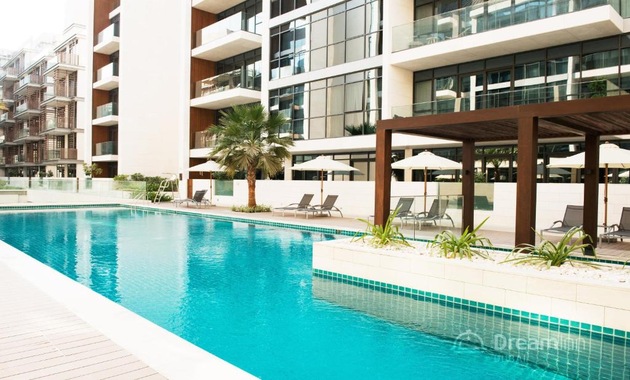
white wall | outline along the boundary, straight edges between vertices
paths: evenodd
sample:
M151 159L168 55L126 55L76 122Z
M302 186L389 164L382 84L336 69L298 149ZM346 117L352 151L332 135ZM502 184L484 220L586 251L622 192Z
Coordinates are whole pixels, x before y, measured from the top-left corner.
M120 51L119 74L120 78L119 97L119 114L118 173L123 174L142 173L146 175L164 175L177 173L179 160L177 144L180 140L182 103L181 89L182 83L188 83L189 67L185 65L185 55L181 54L181 46L187 46L189 55L189 33L185 33L189 27L184 15L186 7L190 8L190 4L180 0L134 0L121 2Z
M566 204L583 205L583 184L555 184L537 184L537 211L536 226L537 230L550 227L554 221L563 219ZM344 216L365 218L374 213L374 182L358 182L324 181L324 198L329 194L340 195L335 205L340 208ZM256 199L258 204L276 207L299 201L303 193L314 193L313 204L320 204L320 183L316 181L281 181L260 180L256 182ZM490 216L483 229L502 231L514 231L516 215L516 183L494 183L493 211L475 210L475 224ZM611 184L609 187L608 224L619 223L622 207L630 207L630 184ZM391 206L394 207L400 196L414 196L414 212L423 211L423 186L421 182L392 182L392 198ZM234 180L234 197L213 196L213 203L225 207L247 204L247 182L243 180ZM428 182L427 187L427 209L440 191L443 195L448 194L444 189L440 190L438 182ZM599 209L598 224L603 224L604 207L603 199L604 185L600 184L598 205ZM453 219L457 227L461 223L461 210L450 208L446 211ZM209 180L193 180L193 190L209 188Z

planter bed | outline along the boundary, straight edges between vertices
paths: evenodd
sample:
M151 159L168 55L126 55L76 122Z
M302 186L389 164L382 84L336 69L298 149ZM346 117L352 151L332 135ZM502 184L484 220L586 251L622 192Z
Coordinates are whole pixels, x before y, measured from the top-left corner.
M618 265L603 265L598 269L566 264L561 267L548 269L526 265L500 264L508 253L489 251L494 260L476 258L472 260L446 259L428 254L423 242L410 249L375 249L364 243L344 239L315 243L313 250L313 269L316 276L335 279L367 287L417 298L491 311L534 322L561 326L619 338L630 339L630 268Z

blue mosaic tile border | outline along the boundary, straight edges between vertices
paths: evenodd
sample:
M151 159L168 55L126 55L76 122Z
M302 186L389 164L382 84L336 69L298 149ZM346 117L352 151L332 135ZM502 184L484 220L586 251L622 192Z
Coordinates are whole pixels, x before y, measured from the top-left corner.
M191 210L165 209L161 209L144 206L138 206L122 205L122 207L152 211L163 213L185 215L230 222L240 222L250 224L269 226L285 228L303 231L315 232L334 235L349 236L351 237L356 235L357 231L320 227L304 225L270 221L240 217L218 215L214 214L197 213Z
M123 205L116 203L108 204L104 204L78 204L74 205L62 204L40 205L4 205L0 206L0 211L8 211L31 210L50 210L63 209L67 210L78 209L105 208L110 208L123 207Z
M630 331L619 330L592 324L509 308L481 302L445 295L373 280L317 269L313 269L313 275L322 278L362 287L369 289L412 298L416 300L437 303L444 306L460 308L475 312L480 312L508 319L567 332L582 333L587 333L593 336L601 336L607 339L618 341L625 344L630 344Z
M348 230L329 228L310 226L290 223L269 221L239 217L197 213L192 210L164 209L141 205L132 205L126 204L112 203L110 204L84 204L70 205L66 204L44 205L8 205L0 206L0 211L31 210L64 209L107 208L116 207L138 209L155 212L187 215L231 222L240 222L244 223L277 227L312 232L352 237L356 236L365 230ZM620 265L626 265L629 263L622 261L579 256L574 258L575 260ZM513 251L510 248L492 247L491 251L506 253ZM421 238L407 238L407 240L427 243L433 240ZM479 246L480 250L488 248Z

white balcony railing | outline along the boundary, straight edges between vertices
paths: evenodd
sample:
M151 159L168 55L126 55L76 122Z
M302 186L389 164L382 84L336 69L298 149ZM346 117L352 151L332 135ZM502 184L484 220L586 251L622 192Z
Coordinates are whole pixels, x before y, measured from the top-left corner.
M487 31L570 13L608 4L619 12L620 6L618 0L549 0L542 2L538 0L518 0L514 2L507 0L490 0L452 11L414 21L414 22L396 26L392 30L392 51L395 52L479 33Z

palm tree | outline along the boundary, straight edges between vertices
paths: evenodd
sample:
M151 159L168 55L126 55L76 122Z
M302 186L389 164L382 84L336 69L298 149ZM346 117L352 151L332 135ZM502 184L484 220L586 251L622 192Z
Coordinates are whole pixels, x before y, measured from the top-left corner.
M284 159L290 157L290 153L287 148L293 145L291 137L279 137L280 128L287 123L287 119L280 114L274 114L268 115L262 105L242 105L234 106L232 110L227 112L221 110L221 116L218 124L210 127L209 132L216 137L215 145L209 156L225 167L228 175L232 176L238 171L245 171L248 185L248 208L256 207L255 191L256 171L261 170L263 174L273 176L282 169Z
M0 100L0 111L7 112L9 111L8 107Z

